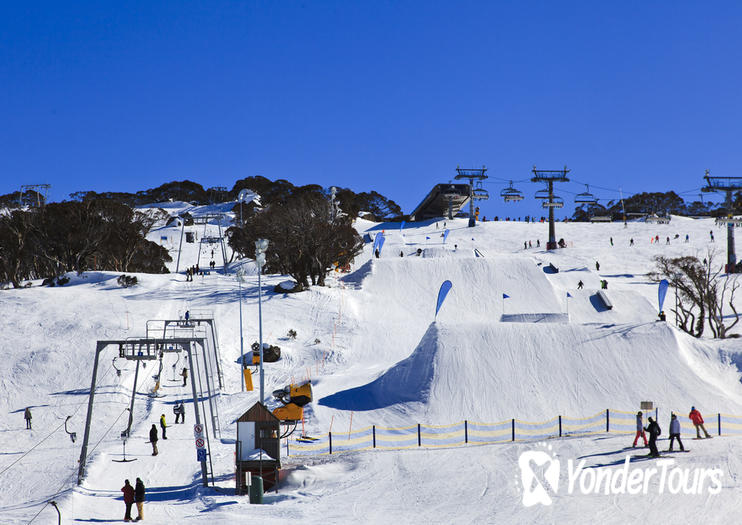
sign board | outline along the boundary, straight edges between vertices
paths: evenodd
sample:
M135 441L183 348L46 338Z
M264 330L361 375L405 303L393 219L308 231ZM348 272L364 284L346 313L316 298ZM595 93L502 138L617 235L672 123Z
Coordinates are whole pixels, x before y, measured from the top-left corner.
M205 462L206 460L206 450L202 448L198 449L197 450L197 461L200 462Z
M199 449L204 449L205 445L204 439L202 438L197 438L195 441L196 448Z
M203 433L204 429L202 424L194 424L194 437L199 438L199 437L203 437Z
M640 404L640 409L643 410L653 410L654 408L653 402L649 401L641 401Z

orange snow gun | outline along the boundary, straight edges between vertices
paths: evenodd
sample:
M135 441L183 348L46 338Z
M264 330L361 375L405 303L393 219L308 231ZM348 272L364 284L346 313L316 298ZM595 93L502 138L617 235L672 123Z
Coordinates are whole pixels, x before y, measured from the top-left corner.
M273 397L282 402L284 406L279 407L273 410L273 414L283 423L295 423L303 419L303 407L312 401L312 395L311 380L300 384L292 384L282 389L273 391Z

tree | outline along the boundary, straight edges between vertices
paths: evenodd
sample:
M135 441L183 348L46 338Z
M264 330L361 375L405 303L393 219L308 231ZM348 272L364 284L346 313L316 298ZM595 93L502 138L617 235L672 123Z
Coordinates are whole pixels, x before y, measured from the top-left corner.
M729 338L729 330L739 322L739 315L734 306L734 295L739 286L736 275L721 276L723 270L721 266L715 269L713 261L715 255L710 251L702 261L693 256L670 258L659 256L654 259L658 270L649 274L650 279L657 282L664 278L677 289L678 299L675 309L670 309L677 315L680 329L696 337L702 337L707 319L714 338ZM734 320L729 324L725 324L724 311L727 306L731 309Z
M291 275L303 288L309 287L310 279L312 284L324 285L326 276L333 263L347 264L362 250L362 239L353 228L350 217L340 216L332 220L330 205L327 199L313 191L293 195L280 205L274 204L246 219L244 227L234 226L228 230L229 245L244 257L254 257L254 241L264 237L271 242L266 255L266 272Z

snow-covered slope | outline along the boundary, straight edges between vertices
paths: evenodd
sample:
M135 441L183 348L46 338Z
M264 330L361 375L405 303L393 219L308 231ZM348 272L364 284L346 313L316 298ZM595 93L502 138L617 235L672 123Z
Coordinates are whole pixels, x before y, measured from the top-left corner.
M122 290L111 273L86 274L67 286L3 291L0 297L4 358L0 364L0 437L1 523L55 523L56 513L45 503L54 497L66 522L120 520L123 512L119 489L126 478L142 477L149 488L147 522L233 523L248 518L265 523L375 523L391 521L406 523L523 523L570 522L597 515L603 523L620 523L644 517L662 522L668 508L674 508L680 524L696 518L700 499L667 495L634 499L564 498L552 507L523 508L514 484L518 455L531 445L519 443L438 450L379 451L284 459L285 483L260 508L233 494L234 421L259 398L257 392L240 392L239 285L233 274L223 274L222 261L215 249L217 272L186 283L183 274L139 275L139 286ZM327 286L298 294L273 293L273 287L286 276L268 276L263 279L263 339L282 348L282 360L266 365L266 392L311 377L316 401L306 408L306 430L315 435L373 424L391 427L418 423L443 424L467 418L495 421L512 417L536 421L562 415L584 416L609 407L633 412L644 399L656 401L664 418L669 410L687 411L693 403L711 419L716 411L742 415L742 388L735 360L741 351L739 341L695 340L656 319L657 286L646 279L655 255L705 254L724 243L709 243L713 221L673 218L671 225L621 224L557 224L557 236L566 238L570 248L553 252L535 248L537 239L545 243L546 224L485 223L469 230L463 220L446 221L451 235L442 243L443 220L397 226L357 221L358 230L373 236L385 229L386 240L380 259L373 258L369 243L348 276L331 276ZM172 425L157 457L152 458L146 432L163 412L172 424L172 405L189 397L171 370L178 358L170 353L163 358L162 398L150 397L156 370L142 371L135 401L133 436L127 443L127 456L138 461L118 464L133 382L134 365L113 363L114 349L101 359L87 475L81 488L75 482L96 340L144 336L147 320L180 317L187 310L209 310L217 324L225 386L215 400L221 423L221 438L211 439L216 488L201 489L199 464L195 460L190 410L186 425ZM686 465L725 465L725 486L704 518L713 524L731 516L742 468L733 453L739 438L724 436L711 442L692 442L693 453L676 459ZM558 440L552 443L562 458L593 455L592 464L619 456L627 440L613 435ZM248 275L242 289L245 348L257 338L257 275ZM182 243L181 268L211 260L210 246L197 243ZM168 246L176 262L181 228L174 224L151 232L150 239ZM606 279L613 310L606 310L593 299L601 279ZM454 284L434 324L435 299L444 279ZM217 224L186 226L200 238L218 234ZM25 431L22 412L32 406L34 430ZM74 445L63 430L68 415L68 429L79 434ZM672 242L648 243L655 234ZM537 313L554 322L533 322ZM296 340L286 337L289 328L297 331ZM550 263L559 268L558 274L544 269Z

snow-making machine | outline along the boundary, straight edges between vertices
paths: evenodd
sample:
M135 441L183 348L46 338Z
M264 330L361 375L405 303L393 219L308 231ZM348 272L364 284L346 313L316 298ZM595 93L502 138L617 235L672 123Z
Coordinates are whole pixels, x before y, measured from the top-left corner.
M277 417L286 428L281 437L285 437L293 433L299 421L303 420L303 407L312 401L312 394L311 381L306 381L299 384L291 384L281 389L273 391L274 398L282 402L284 405L273 410L273 415Z

